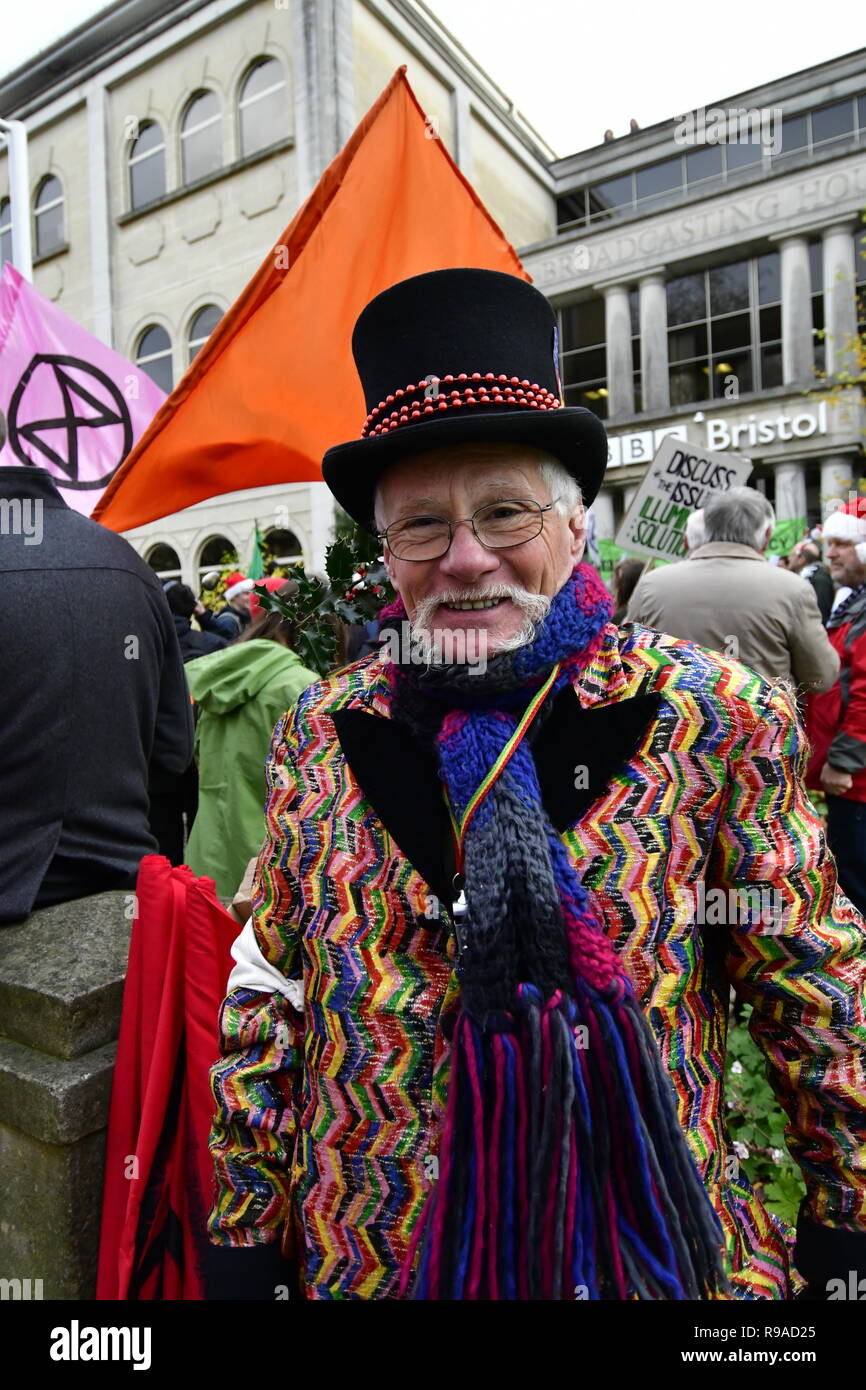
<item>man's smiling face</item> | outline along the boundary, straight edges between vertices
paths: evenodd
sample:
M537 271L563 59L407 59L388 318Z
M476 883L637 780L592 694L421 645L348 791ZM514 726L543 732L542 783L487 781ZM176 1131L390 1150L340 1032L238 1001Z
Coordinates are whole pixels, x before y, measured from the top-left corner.
M571 518L554 506L543 514L542 530L533 540L493 551L482 545L468 525L456 526L449 551L437 559L416 561L397 558L386 545L385 561L391 580L403 599L410 621L431 633L476 629L482 636L491 655L522 633L528 615L536 618L565 582L584 552L585 516L582 506ZM377 520L380 530L411 517L438 517L453 521L470 517L481 507L514 499L531 500L546 508L553 500L539 466L545 455L529 446L482 444L436 449L391 466L380 483L377 496ZM498 596L500 588L513 590L512 595Z

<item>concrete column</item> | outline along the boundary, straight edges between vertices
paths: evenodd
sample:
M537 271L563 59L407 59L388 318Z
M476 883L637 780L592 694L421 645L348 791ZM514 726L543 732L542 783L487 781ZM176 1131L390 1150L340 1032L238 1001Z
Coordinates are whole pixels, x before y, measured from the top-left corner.
M37 911L24 923L0 929L0 1261L3 1278L29 1283L28 1293L10 1295L58 1300L94 1299L101 1211L105 1136L134 902L132 893L108 892Z
M851 458L844 455L834 455L822 459L820 465L820 496L821 520L824 521L835 508L831 504L839 500L846 504L853 489L853 474Z
M825 326L826 370L828 377L852 372L855 356L850 343L857 333L856 284L856 253L853 223L842 223L825 228L823 232L823 285Z
M466 178L472 180L471 150L471 137L472 117L468 90L459 84L452 94L452 108L454 139L453 158Z
M608 405L610 418L634 413L634 388L631 323L628 284L618 283L599 287L603 290L605 302L605 330L607 371Z
M663 270L653 270L640 279L640 322L642 402L644 412L670 408L670 392L668 366L667 318L665 279Z
M595 520L595 533L596 539L613 539L616 529L613 493L608 489L602 489L592 504L591 510Z
M806 234L782 238L780 242L783 378L784 384L803 384L812 380L814 373L814 355L811 306L811 288L808 243Z
M778 521L805 518L807 514L805 464L802 460L776 464L774 472L775 480L775 513Z
M638 490L640 484L631 484L625 486L623 490L624 507L623 508L624 513L627 513Z
M332 495L324 482L310 482L309 487L310 509L309 543L310 553L306 560L311 571L325 573L325 548L334 538L334 503Z
M90 240L90 266L92 290L92 311L91 332L108 346L113 346L111 267L111 221L108 191L108 174L115 164L115 154L107 148L105 87L98 79L87 84L86 109L88 148L87 200Z
M298 198L299 203L308 196L323 171L345 143L355 126L355 111L352 0L295 0L292 9L294 63L293 70Z

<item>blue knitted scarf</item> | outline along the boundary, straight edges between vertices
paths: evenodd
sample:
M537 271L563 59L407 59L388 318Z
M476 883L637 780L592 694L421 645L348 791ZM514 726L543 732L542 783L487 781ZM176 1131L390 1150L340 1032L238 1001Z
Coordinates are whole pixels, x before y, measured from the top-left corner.
M542 717L559 691L600 650L611 609L610 597L590 566L580 564L555 598L534 642L492 658L484 675L462 669L392 664L393 717L405 720L420 739L433 738L465 883L466 914L458 930L460 1009L452 1037L448 1100L439 1153L439 1173L416 1228L400 1291L418 1299L699 1299L725 1286L721 1231L677 1120L673 1089L620 958L604 930L602 916L543 807L535 764L526 738L513 742L522 716L543 698ZM505 753L507 759L490 786L484 784Z

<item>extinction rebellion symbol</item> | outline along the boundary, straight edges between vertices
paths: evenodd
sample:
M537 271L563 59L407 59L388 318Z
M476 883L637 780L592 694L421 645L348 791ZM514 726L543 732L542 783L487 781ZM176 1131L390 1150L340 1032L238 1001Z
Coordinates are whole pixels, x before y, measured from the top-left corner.
M133 443L133 426L128 406L116 384L100 369L80 359L63 355L35 354L15 388L8 409L8 441L12 451L26 464L47 467L64 489L104 489Z

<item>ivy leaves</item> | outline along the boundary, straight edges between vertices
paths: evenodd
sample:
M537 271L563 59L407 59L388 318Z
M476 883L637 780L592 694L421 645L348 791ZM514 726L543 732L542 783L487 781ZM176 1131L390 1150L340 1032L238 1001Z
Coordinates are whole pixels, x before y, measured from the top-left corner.
M748 1179L768 1208L789 1225L795 1225L805 1190L800 1171L785 1147L785 1118L767 1079L765 1058L749 1035L747 1016L744 1021L730 1028L728 1035L728 1072L725 1085L728 1109L726 1119L727 1128Z

